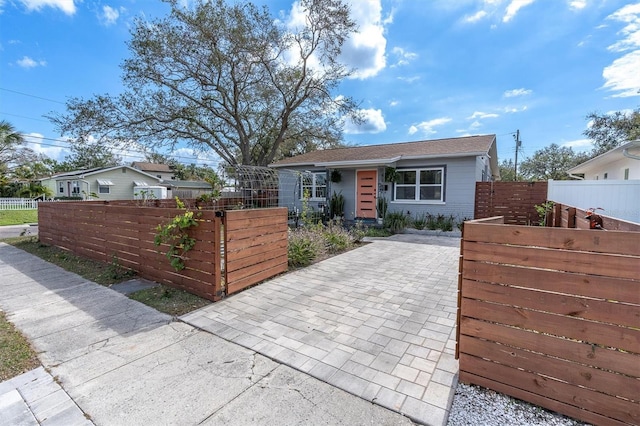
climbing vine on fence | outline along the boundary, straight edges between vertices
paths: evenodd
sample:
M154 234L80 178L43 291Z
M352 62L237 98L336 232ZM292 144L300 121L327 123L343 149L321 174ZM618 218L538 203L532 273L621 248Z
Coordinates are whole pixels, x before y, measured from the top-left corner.
M154 245L159 246L166 243L169 247L165 256L169 259L171 266L177 271L182 271L185 267L185 255L196 245L196 239L189 235L189 230L194 227L198 226L198 222L194 216L194 212L186 208L183 202L176 197L176 204L178 208L186 210L185 212L174 217L169 223L161 224L156 227L157 232L154 238ZM197 216L202 215L198 211Z

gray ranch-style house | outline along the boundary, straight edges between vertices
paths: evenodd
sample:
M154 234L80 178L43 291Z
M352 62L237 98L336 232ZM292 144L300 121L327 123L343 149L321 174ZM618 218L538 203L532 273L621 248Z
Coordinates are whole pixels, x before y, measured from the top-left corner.
M475 182L496 180L500 179L497 155L496 136L491 134L475 136L319 150L283 159L269 166L283 171L290 170L301 172L294 206L287 206L291 209L302 209L302 194L308 194L308 204L315 210L328 209L332 194L342 194L344 198L344 220L373 219L379 217L377 206L379 197L387 200L387 212L401 212L416 217L423 214L452 216L459 220L474 218Z

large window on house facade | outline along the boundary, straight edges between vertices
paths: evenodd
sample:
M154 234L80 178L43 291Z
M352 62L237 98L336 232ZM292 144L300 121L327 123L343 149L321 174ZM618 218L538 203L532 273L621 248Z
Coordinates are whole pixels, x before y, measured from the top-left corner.
M80 194L80 182L76 180L74 180L73 182L72 180L71 186L72 190L71 193L77 196L78 195Z
M301 197L308 196L312 200L325 200L327 193L327 185L326 172L316 172L312 173L303 173L301 177Z
M411 169L397 170L397 180L394 189L394 201L403 201L444 202L444 167L437 167L435 168Z

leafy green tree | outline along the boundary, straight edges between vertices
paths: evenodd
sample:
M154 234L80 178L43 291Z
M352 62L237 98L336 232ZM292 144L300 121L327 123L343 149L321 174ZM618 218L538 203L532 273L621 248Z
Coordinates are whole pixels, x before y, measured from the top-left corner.
M108 145L97 142L88 142L76 141L70 145L70 149L71 153L65 157L65 160L57 167L65 171L80 170L98 168L114 167L122 164L122 158L114 153L113 149Z
M228 164L266 165L283 156L298 152L298 144L312 146L330 146L339 142L342 136L342 122L347 115L358 121L357 106L351 98L334 96L339 84L352 73L337 61L343 44L356 27L343 0L299 0L306 17L305 23L291 32L282 21L270 16L266 7L261 9L249 2L230 4L224 0L197 0L184 8L180 0L166 0L171 7L170 16L150 22L136 20L128 46L132 56L122 64L125 92L117 96L107 94L88 99L74 98L68 101L66 114L53 114L48 116L62 134L80 139L92 135L101 140L135 141L149 147L174 147L181 141L198 150L212 150Z
M532 156L525 159L519 167L519 171L525 179L534 181L554 179L555 180L566 180L570 179L567 170L585 161L590 157L586 154L580 153L575 153L571 147L562 147L556 144L552 144L549 146L541 149L535 152Z
M640 139L640 108L628 113L618 111L608 114L601 114L594 112L590 113L586 118L592 124L584 131L584 135L593 141L594 147L590 155L594 157L613 149L622 144L632 140Z
M514 160L512 159L503 159L499 166L501 181L515 181L516 179Z

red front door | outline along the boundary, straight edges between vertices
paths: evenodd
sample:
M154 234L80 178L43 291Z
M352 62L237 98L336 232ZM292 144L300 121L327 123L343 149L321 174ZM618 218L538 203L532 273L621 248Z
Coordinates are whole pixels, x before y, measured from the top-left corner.
M377 170L363 170L356 172L356 217L360 218L375 219L376 217Z

